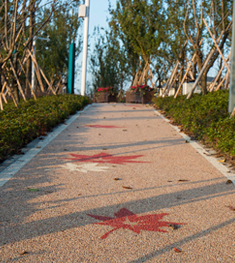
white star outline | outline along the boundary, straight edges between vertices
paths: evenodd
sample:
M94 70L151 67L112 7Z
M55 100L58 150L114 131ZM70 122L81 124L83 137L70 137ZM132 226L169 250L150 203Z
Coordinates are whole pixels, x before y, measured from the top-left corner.
M77 165L73 163L67 163L64 165L59 166L73 172L74 171L86 173L89 171L100 172L106 172L106 168L107 169L110 167L102 166L96 166L100 163L87 163L79 165Z

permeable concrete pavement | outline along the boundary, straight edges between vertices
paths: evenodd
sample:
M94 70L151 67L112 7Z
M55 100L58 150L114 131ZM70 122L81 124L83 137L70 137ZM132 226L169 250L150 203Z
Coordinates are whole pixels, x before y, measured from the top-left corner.
M220 171L190 144L168 123L149 106L143 105L107 104L93 104L80 114L71 118L67 125L60 125L60 131L56 130L24 155L12 169L11 165L1 172L2 184L0 191L0 262L109 262L229 262L234 262L234 231L235 213L232 209L235 204L235 189L233 184L227 184L225 173Z

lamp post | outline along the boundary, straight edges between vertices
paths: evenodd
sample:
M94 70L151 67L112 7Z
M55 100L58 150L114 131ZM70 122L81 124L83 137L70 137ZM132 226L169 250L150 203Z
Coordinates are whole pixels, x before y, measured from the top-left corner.
M233 2L233 21L232 38L232 43L231 50L232 48L231 59L231 66L230 81L229 98L229 109L228 109L230 113L232 113L235 107L235 0Z
M48 36L48 38L37 37L34 37L32 45L33 51L33 55L36 61L36 41L37 39L42 40L50 41L48 40L50 40ZM31 85L33 90L35 90L35 69L33 61L32 60L32 64L31 79Z
M83 50L83 56L82 69L82 73L81 90L81 95L84 96L85 94L86 79L87 63L87 54L88 38L89 20L89 0L86 0L85 3L85 7L84 5L86 11L85 12L85 16L81 15L78 16L83 17L84 17L84 33Z

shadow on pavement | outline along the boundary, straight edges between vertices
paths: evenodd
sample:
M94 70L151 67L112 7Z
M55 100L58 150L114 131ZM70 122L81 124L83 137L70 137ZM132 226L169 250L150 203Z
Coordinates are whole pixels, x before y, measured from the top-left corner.
M199 187L187 190L175 192L137 200L125 202L121 204L106 206L82 211L59 216L53 217L53 207L63 206L63 202L74 201L75 199L72 199L58 200L51 203L57 203L57 206L48 206L47 208L39 209L34 207L42 205L42 203L30 204L30 199L35 198L41 195L50 194L50 191L58 191L62 190L63 185L56 185L49 188L41 188L39 192L17 191L14 189L5 189L1 194L1 202L2 206L1 211L3 217L1 221L1 236L0 243L1 245L40 236L86 225L92 224L96 221L88 216L86 214L107 215L107 210L110 216L111 215L124 207L130 210L136 214L140 214L181 205L198 202L203 200L207 200L235 193L235 190L233 186L226 185L225 182L220 183L215 183L207 186ZM224 226L224 225L231 224L235 221L235 219L233 219L211 228L172 244L152 255L153 254L146 256L149 258L153 257L168 250L177 245L183 244ZM52 215L48 218L31 222L24 222L25 218L38 211L44 211L50 209ZM148 190L150 189L139 189L135 190L129 190L129 192L139 192ZM106 194L97 196L97 204L99 204L99 199ZM40 182L45 181L45 177L37 178ZM11 207L8 207L8 201L11 197ZM10 235L12 239L8 239L9 233L15 233ZM85 197L80 197L76 199L82 198L89 198L90 196ZM123 191L117 194L128 193ZM20 213L21 210L27 211L24 213ZM22 178L18 178L18 180L22 180ZM180 200L177 198L181 196Z

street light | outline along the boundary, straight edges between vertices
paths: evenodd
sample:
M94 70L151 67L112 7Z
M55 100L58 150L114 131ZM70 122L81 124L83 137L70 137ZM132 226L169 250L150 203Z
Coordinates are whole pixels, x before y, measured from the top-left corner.
M81 95L84 96L85 94L86 79L87 63L87 54L88 38L89 20L89 0L85 0L85 5L80 5L79 10L79 17L84 17L84 32L83 51L83 56L82 69L82 73L81 90Z
M33 56L35 56L34 58L35 58L36 61L36 42L37 39L42 40L50 41L49 37L45 38L39 37L35 36L37 37L34 37L32 45L34 52ZM35 89L35 69L33 61L32 60L32 65L31 80L31 85L34 92Z
M229 109L228 109L230 113L233 113L235 106L235 0L233 2L233 21L232 38L232 43L231 50L232 48L231 59L231 64L230 81L229 98Z

